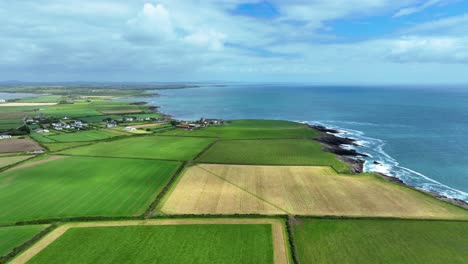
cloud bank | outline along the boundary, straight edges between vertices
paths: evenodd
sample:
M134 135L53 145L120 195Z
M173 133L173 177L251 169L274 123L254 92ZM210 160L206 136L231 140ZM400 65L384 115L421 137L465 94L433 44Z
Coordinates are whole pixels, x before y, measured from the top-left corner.
M13 79L41 81L91 80L104 81L203 81L215 80L238 81L292 81L342 83L353 82L394 82L398 76L398 82L467 82L468 58L468 14L462 13L441 15L427 11L448 6L436 0L404 0L400 1L382 0L290 0L286 1L226 0L183 1L177 0L146 1L102 0L89 1L26 0L10 2L0 10L0 79L8 80ZM348 35L357 35L379 28L379 34L370 34L358 40L348 39ZM345 29L347 34L343 34L334 27L337 22ZM419 14L424 14L424 19L412 19ZM387 24L399 24L393 28Z

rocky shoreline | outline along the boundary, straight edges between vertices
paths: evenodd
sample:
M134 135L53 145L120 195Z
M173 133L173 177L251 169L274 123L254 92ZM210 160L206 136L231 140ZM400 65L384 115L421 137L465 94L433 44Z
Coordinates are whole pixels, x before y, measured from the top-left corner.
M338 155L340 160L346 163L352 167L354 173L362 173L363 171L365 161L358 157L368 157L366 154L360 153L355 150L343 148L343 145L347 145L358 146L358 145L354 139L341 137L334 135L339 133L339 131L322 126L316 125L309 125L309 127L314 129L320 132L320 136L314 140L320 142L324 146L324 150Z
M315 140L319 142L324 146L324 150L338 155L340 160L350 165L353 169L354 173L362 173L363 171L365 161L358 157L368 157L368 155L360 153L354 150L343 148L343 145L359 146L354 139L336 136L340 131L322 126L318 125L309 125L309 127L315 129L321 133L319 137ZM373 172L374 174L379 176L388 181L425 193L433 197L446 202L468 209L468 203L463 200L451 198L432 192L419 189L405 183L400 179L396 177L377 172ZM376 165L381 163L374 161Z

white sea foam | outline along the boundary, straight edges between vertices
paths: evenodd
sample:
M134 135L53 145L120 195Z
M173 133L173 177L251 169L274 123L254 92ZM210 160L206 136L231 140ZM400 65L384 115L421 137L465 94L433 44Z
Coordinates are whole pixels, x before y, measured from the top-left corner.
M369 155L369 157L360 158L365 160L364 167L364 172L377 172L398 178L407 184L419 189L436 193L448 197L468 201L468 193L458 190L437 181L421 173L399 165L400 163L383 150L387 142L382 140L365 136L364 132L362 131L350 129L345 129L338 125L345 124L351 124L372 125L371 123L347 122L325 120L327 121L320 121L304 122L311 124L319 125L339 131L337 136L346 137L354 139L359 146L343 145L344 148L349 149L353 149L361 153ZM379 163L375 165L374 160Z

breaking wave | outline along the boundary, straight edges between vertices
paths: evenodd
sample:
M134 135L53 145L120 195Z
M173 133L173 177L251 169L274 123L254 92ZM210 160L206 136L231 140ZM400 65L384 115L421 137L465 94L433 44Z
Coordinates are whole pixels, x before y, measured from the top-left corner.
M354 146L348 145L343 147L350 149L354 149L359 152L370 156L361 158L361 159L365 160L364 167L364 172L378 172L386 175L395 177L401 180L406 184L419 189L435 193L450 198L462 200L468 203L468 193L453 188L443 184L423 174L400 165L399 162L384 151L385 141L367 136L362 131L344 128L336 124L375 125L370 123L344 122L327 120L325 121L308 121L303 123L319 125L340 131L336 136L346 137L354 139L359 146Z

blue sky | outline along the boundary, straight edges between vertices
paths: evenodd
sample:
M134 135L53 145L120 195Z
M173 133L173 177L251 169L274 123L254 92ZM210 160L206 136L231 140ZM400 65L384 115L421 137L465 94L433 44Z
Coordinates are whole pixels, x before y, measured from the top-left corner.
M207 81L282 82L391 84L396 83L468 83L468 0L274 0L266 1L244 0L162 0L158 1L140 0L67 0L30 0L14 1L0 0L0 80L47 81Z

